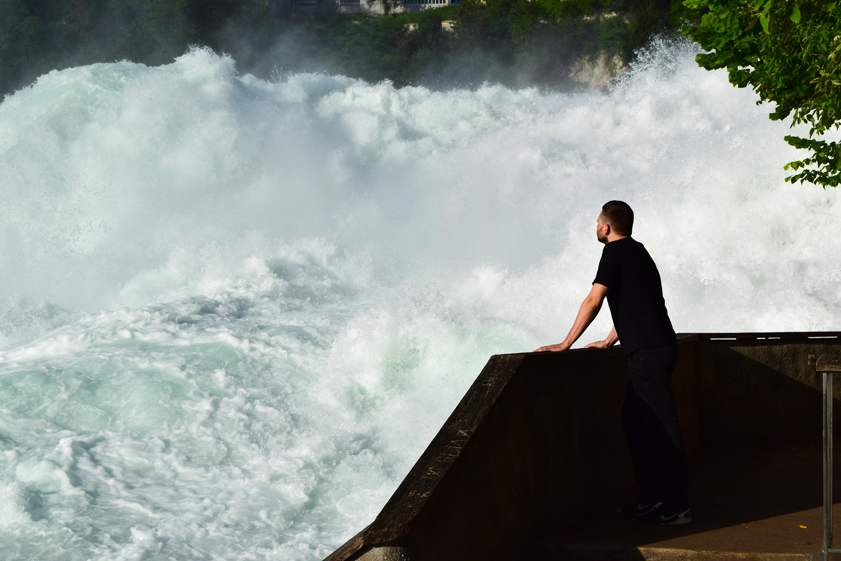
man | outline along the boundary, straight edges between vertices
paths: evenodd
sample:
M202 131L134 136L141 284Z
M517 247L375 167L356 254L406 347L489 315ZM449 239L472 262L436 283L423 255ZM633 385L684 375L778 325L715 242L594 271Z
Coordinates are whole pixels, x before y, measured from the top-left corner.
M629 377L621 417L640 490L640 500L623 509L623 514L636 518L639 523L677 525L691 522L687 497L688 479L683 441L671 389L671 376L677 363L678 349L676 337L666 310L659 273L654 262L642 244L631 238L634 211L622 201L610 201L604 205L597 221L597 239L605 245L592 288L581 307L570 332L562 343L538 348L536 352L567 350L581 335L597 315L606 296L614 326L605 340L588 344L586 348L609 348L619 341L629 361Z

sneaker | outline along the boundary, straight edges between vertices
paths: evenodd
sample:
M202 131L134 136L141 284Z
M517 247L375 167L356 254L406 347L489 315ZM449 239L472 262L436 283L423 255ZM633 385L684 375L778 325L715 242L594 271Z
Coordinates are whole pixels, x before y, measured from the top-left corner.
M649 512L636 517L637 522L643 525L683 525L692 522L689 508L684 506L677 508L670 508L666 505L660 504Z
M627 517L635 518L649 513L653 510L661 506L663 502L657 501L646 501L640 500L632 504L626 506L621 509L622 514Z

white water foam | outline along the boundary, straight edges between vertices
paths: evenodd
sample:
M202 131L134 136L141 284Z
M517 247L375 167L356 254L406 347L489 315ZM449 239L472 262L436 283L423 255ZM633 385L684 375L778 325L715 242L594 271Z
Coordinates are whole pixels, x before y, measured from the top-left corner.
M782 165L799 155L782 141L788 125L769 121L751 92L731 88L724 73L697 69L691 44L655 46L609 94L561 94L487 86L475 91L438 92L301 73L275 84L236 74L232 60L198 49L161 68L118 62L54 72L0 104L0 183L3 219L0 235L0 450L0 550L6 560L320 559L372 520L491 354L528 350L563 338L593 277L601 248L595 240L595 218L602 203L615 197L630 202L637 214L636 238L645 243L659 264L672 321L679 331L838 330L840 272L832 261L841 245L831 234L840 214L835 191L784 183ZM604 312L580 343L606 336L610 318Z

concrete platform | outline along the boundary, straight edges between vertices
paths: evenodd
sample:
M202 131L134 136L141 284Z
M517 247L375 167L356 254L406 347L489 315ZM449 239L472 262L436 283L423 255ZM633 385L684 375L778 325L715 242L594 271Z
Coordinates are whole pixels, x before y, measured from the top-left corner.
M375 561L390 558L414 561L508 561L524 559L810 559L819 551L821 535L821 481L822 380L808 357L841 353L841 332L678 334L679 360L671 381L685 442L693 460L691 500L696 523L684 528L640 528L612 511L634 499L635 488L629 456L619 417L627 383L627 359L620 348L571 350L564 353L522 353L493 356L375 519L327 557L326 561ZM841 398L841 384L835 384L836 411Z
M684 526L650 527L640 526L632 519L622 517L618 510L545 536L532 544L530 558L537 560L703 560L745 560L802 561L822 559L822 455L820 438L731 441L703 444L690 463L690 498L693 523ZM836 475L834 489L841 487L841 454L836 454ZM841 503L834 508L835 533L839 535L838 525L841 521ZM841 440L836 439L835 450L841 449Z

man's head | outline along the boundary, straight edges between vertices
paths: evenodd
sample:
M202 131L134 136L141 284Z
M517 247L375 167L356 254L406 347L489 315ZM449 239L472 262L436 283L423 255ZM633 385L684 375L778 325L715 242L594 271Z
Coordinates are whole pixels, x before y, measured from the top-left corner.
M632 232L634 217L633 211L627 203L620 201L610 201L603 206L597 222L597 239L602 243L608 243L611 233L619 237L631 236Z

